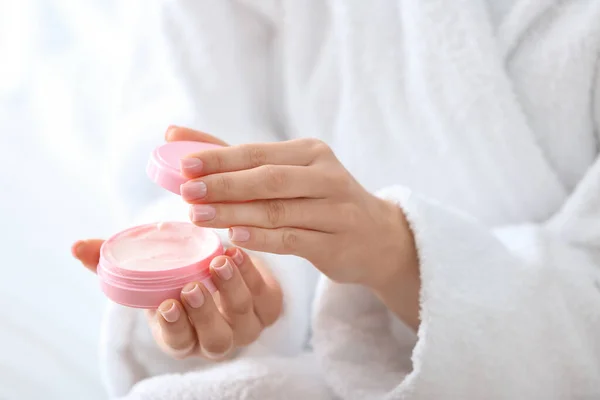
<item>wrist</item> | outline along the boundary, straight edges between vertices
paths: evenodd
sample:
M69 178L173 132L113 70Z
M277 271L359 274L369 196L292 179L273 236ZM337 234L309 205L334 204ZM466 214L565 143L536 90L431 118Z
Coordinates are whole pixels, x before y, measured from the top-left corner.
M407 325L416 330L419 324L419 318L420 276L418 254L413 233L402 209L394 203L381 200L386 208L389 224L385 238L385 243L381 256L384 262L379 264L386 267L374 269L378 275L371 286L372 290L389 309Z
M393 203L381 199L377 199L383 211L380 213L381 219L380 234L378 234L379 246L377 249L377 257L374 257L378 268L369 268L369 281L366 285L376 290L380 288L385 287L392 281L400 279L404 276L418 275L419 264L417 251L414 236L404 213L400 207Z

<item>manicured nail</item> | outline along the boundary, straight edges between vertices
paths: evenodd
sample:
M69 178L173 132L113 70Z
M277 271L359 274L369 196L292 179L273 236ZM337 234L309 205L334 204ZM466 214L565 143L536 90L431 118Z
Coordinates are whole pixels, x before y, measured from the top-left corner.
M230 228L228 234L229 232L229 236L230 240L238 242L242 242L246 241L250 239L250 234L249 230L245 228L236 227L234 228Z
M203 163L200 159L196 158L184 158L180 160L180 168L184 175L193 176L193 175L201 173L203 167Z
M202 306L204 302L204 295L200 288L197 284L193 284L193 286L188 288L184 288L182 292L182 296L186 299L187 303L193 308L198 308Z
M176 322L179 318L180 316L180 312L179 307L175 304L177 303L171 303L170 307L166 304L160 306L158 310L163 317L166 321L171 323Z
M167 129L165 135L165 140L170 140L171 138L171 136L178 127L174 125L170 125Z
M80 253L82 248L85 243L85 241L80 240L73 244L72 248L71 249L72 256L78 259L80 258Z
M242 264L244 257L243 259L243 254L240 249L235 249L235 250L232 256L231 257L234 262L237 266L240 266Z
M233 275L233 267L230 261L226 258L215 258L211 263L211 267L222 280L230 280Z
M180 190L182 198L187 201L201 199L205 197L207 193L207 187L205 183L201 181L189 181L181 185Z
M209 205L192 205L191 207L192 221L197 222L204 221L208 221L214 219L216 215L216 210L213 206Z

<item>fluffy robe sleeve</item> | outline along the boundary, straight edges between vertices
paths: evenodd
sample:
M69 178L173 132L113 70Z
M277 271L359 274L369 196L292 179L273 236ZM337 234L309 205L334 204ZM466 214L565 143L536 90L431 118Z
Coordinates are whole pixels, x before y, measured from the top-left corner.
M404 209L414 232L419 252L422 284L421 295L421 323L415 345L411 332L402 326L392 330L396 322L366 289L323 281L315 312L313 346L320 359L328 385L343 399L379 398L434 399L590 399L600 397L600 159L593 167L560 212L545 224L500 227L490 230L468 216L425 199L402 187L391 187L381 192L380 196L395 202ZM338 307L343 298L347 307Z
M416 338L403 326L393 329L399 322L389 315L372 295L363 289L324 281L314 318L314 349L320 356L327 382L341 398L446 399L583 399L600 398L600 158L591 168L559 212L545 223L508 226L489 229L469 216L423 198L402 187L390 187L379 193L382 197L395 202L404 209L414 232L419 253L422 284L421 295L421 324ZM344 310L337 307L341 299L347 299Z

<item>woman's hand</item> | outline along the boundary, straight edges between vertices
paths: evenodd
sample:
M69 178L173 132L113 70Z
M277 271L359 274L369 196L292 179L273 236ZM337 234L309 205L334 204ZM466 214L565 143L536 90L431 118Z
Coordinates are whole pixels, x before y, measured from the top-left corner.
M388 292L403 291L405 297L400 308L395 304L390 306L401 318L414 327L418 322L418 304L419 282L417 254L412 233L401 209L368 193L345 169L325 143L314 139L301 139L287 142L243 145L203 151L182 160L182 171L190 180L181 187L182 198L191 204L190 218L198 226L230 229L230 238L237 246L259 251L297 255L307 259L334 281L346 283L359 283L372 288L387 302Z
M149 324L156 342L163 351L173 357L179 359L191 356L201 356L213 360L225 359L236 347L247 345L255 341L265 327L270 325L276 321L282 311L282 293L279 285L272 275L257 262L253 260L239 248L229 248L224 256L216 257L211 264L210 270L213 282L219 291L214 298L201 283L191 282L183 288L180 299L170 299L163 302L157 310L147 310L147 315ZM75 243L72 249L73 255L89 269L96 272L102 240L88 240Z

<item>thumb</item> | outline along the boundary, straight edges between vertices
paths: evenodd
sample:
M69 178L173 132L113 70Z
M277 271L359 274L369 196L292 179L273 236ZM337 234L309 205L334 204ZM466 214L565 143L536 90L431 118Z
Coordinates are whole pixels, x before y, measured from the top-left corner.
M87 240L80 240L74 243L71 249L72 255L81 262L84 266L90 270L95 273L99 261L100 253L100 249L104 241L100 239L91 239Z

